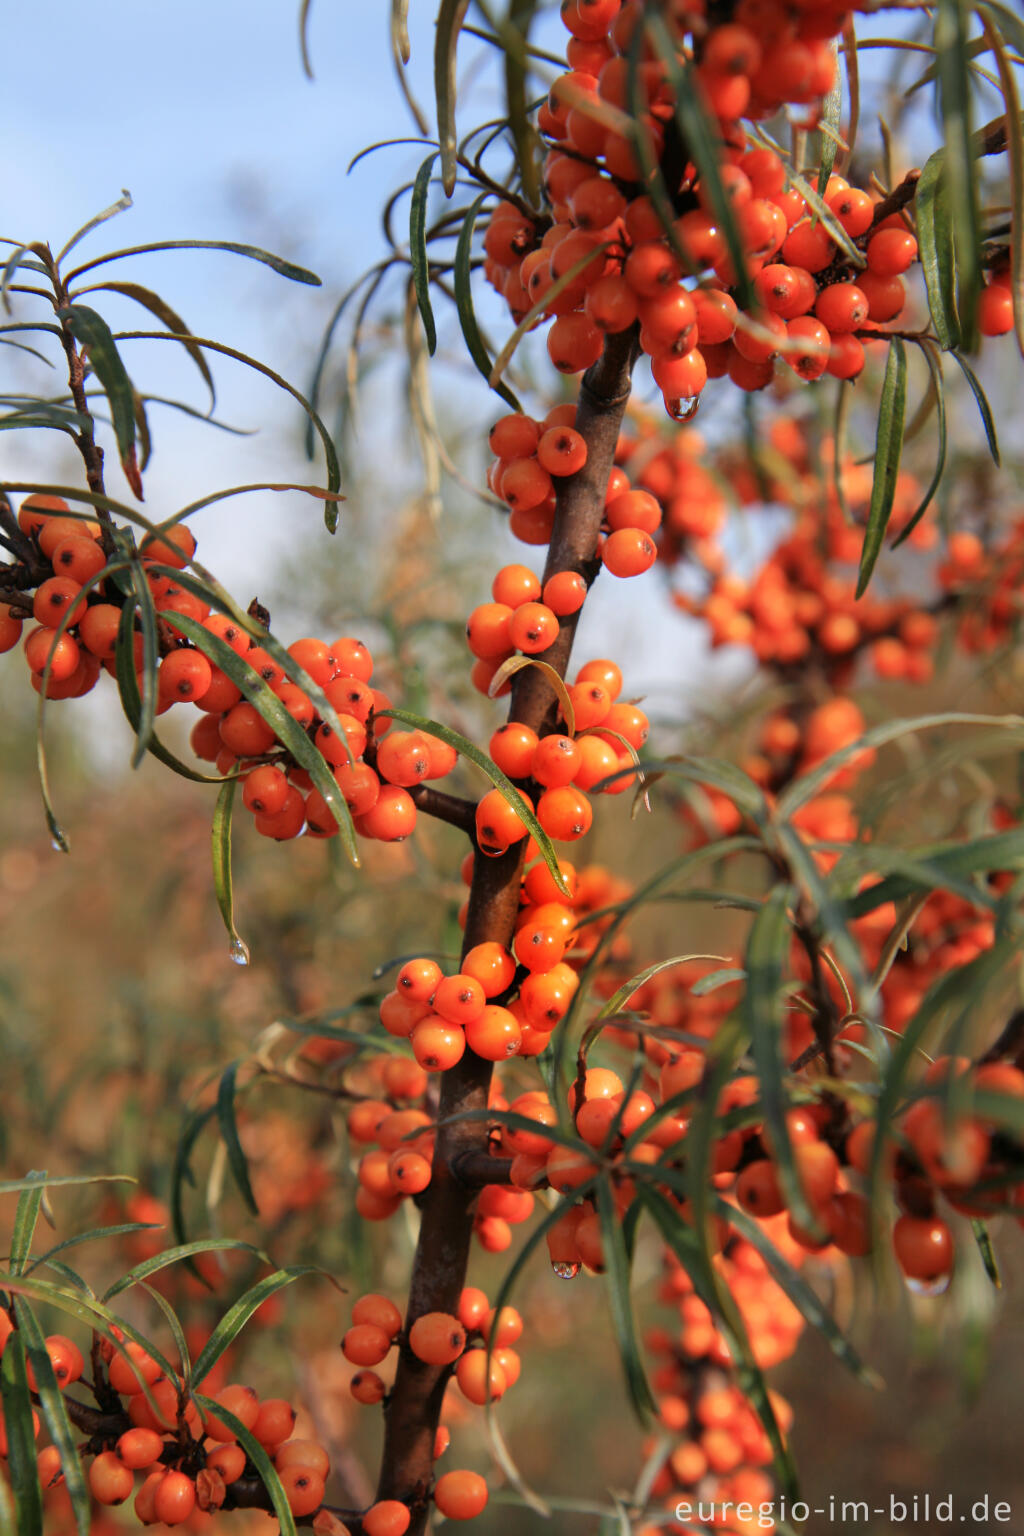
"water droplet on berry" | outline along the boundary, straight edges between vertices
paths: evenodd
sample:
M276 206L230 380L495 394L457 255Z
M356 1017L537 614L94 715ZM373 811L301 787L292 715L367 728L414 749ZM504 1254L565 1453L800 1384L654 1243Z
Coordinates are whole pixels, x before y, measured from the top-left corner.
M577 1276L581 1268L581 1264L577 1262L573 1263L565 1262L553 1262L552 1267L553 1273L559 1278L565 1280L572 1280Z
M240 966L247 966L250 962L250 952L247 945L237 936L231 940L229 952L231 961Z
M699 408L700 396L693 397L687 397L667 402L668 412L674 420L685 422L691 420L696 415Z
M908 1290L915 1295L929 1297L941 1295L949 1288L952 1274L948 1273L931 1280L926 1280L918 1278L905 1277L905 1282Z

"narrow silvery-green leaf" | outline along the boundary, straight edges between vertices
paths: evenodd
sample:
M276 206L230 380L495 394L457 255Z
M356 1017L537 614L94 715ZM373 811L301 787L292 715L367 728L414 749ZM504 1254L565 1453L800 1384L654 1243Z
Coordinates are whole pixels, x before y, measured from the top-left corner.
M229 938L231 958L239 964L248 964L250 956L248 947L238 933L234 920L234 908L231 845L234 799L237 780L231 779L224 783L217 800L212 823L211 850L215 896Z
M946 165L946 150L938 149L926 162L918 182L915 195L916 228L920 258L935 336L943 350L951 350L960 344L960 328L956 305L956 250L953 233Z
M91 1501L81 1461L76 1450L76 1436L69 1419L63 1395L57 1383L41 1326L31 1308L23 1298L15 1297L15 1311L18 1328L24 1341L28 1363L33 1371L40 1407L52 1444L57 1448L77 1530L80 1536L89 1536L91 1525Z
M969 15L966 0L938 0L933 37L938 67L939 100L942 117L958 284L958 311L962 343L967 350L973 350L977 339L977 301L981 280L980 256L981 230L979 181L975 172L972 139L972 83L968 35Z
M435 322L430 299L430 280L429 257L426 242L427 209L432 171L438 152L434 151L423 161L414 179L410 210L410 227L409 240L412 275L417 304L423 323L429 355L434 356L437 342Z
M740 1010L749 1035L760 1091L765 1129L778 1170L780 1184L789 1210L799 1226L814 1231L819 1227L799 1178L785 1114L790 1107L785 1083L783 981L792 939L792 923L788 912L795 899L791 886L777 885L770 891L750 928L744 964L748 976Z
M915 510L893 542L893 548L899 547L911 534L932 502L940 486L945 469L947 453L947 417L941 352L935 352L933 343L923 341L919 344L929 369L935 401L936 429L936 464L930 481Z
M217 1116L222 1139L226 1149L229 1165L238 1188L253 1215L259 1215L259 1208L250 1181L247 1161L239 1135L235 1111L235 1100L239 1062L235 1061L221 1075L217 1097Z
M482 193L476 198L467 211L460 230L454 259L453 282L457 313L463 337L473 363L486 381L490 384L494 364L487 351L476 319L472 288L472 243L476 223L483 205L490 194ZM493 387L513 410L522 411L520 403L504 381L499 380Z
M614 1331L632 1408L640 1423L647 1426L656 1410L656 1406L641 1356L632 1302L630 1264L623 1237L622 1225L607 1178L601 1178L596 1183L596 1206L599 1218L609 1300Z
M201 1384L212 1368L234 1341L255 1312L268 1298L303 1276L324 1273L311 1265L297 1265L277 1270L248 1289L213 1328L203 1348L193 1363L190 1381L197 1385Z
M446 196L450 197L454 190L457 166L457 139L455 118L456 98L456 61L458 37L469 6L469 0L441 0L436 23L434 62L434 80L441 161L442 183Z
M906 402L906 351L903 341L895 337L890 340L888 356L880 401L876 437L874 473L867 525L865 532L856 592L857 598L861 597L866 589L882 546L895 498L904 434Z
M0 1363L0 1395L8 1445L7 1466L15 1506L17 1536L42 1536L43 1524L42 1494L37 1474L35 1435L32 1417L33 1410L27 1375L24 1343L20 1331L16 1329L7 1339Z
M90 364L109 402L121 462L135 495L141 500L141 483L134 462L136 427L133 387L109 326L97 312L90 307L76 303L58 311L58 317L67 327L86 353Z
M994 418L985 392L972 367L957 350L951 354L961 370L975 399L982 421L990 454L997 467L1001 467L1001 458Z

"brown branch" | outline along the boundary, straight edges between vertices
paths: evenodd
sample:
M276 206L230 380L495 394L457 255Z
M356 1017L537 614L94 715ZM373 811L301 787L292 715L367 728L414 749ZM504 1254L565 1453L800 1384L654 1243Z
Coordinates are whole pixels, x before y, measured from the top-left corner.
M861 246L865 245L882 221L893 214L899 212L912 201L916 193L917 185L922 173L920 168L913 168L906 173L902 181L875 207L871 225L865 234L859 237L856 243Z
M491 1156L487 1151L467 1150L457 1156L452 1163L452 1174L466 1189L477 1190L492 1184L510 1185L512 1159Z
M409 788L408 792L419 811L454 826L472 838L474 834L476 802L440 791L425 783L420 783Z
M487 1153L487 1121L458 1117L486 1108L493 1065L467 1050L460 1063L442 1075L433 1178L426 1194L411 1281L405 1335L414 1320L427 1311L455 1312L467 1269L476 1192L455 1174L455 1167L471 1168ZM629 390L637 343L635 330L608 338L603 355L582 380L576 426L588 445L585 468L561 482L544 580L557 571L577 570L592 582L606 488ZM399 1498L413 1510L408 1536L421 1536L428 1515L427 1499L433 1476L434 1439L450 1370L421 1362L403 1342L393 1389L385 1413L385 1440L377 1498ZM514 933L525 847L521 842L496 858L477 858L470 893L463 953L480 942L493 941L507 947ZM526 668L513 677L509 718L529 725L539 733L555 724L559 699L539 668ZM564 677L579 615L562 618L558 638L542 657Z

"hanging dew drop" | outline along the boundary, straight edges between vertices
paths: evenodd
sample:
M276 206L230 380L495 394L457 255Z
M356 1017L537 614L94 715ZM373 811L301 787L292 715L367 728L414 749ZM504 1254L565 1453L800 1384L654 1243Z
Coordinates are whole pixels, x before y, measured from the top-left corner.
M230 958L233 963L240 966L248 966L250 962L250 952L248 947L241 939L236 936L231 941L229 952Z
M62 840L52 835L51 840L51 847L55 852L62 853L67 851L66 846Z
M947 1273L932 1280L927 1280L909 1277L905 1277L905 1283L907 1288L913 1295L925 1297L935 1297L945 1293L951 1283L951 1274Z
M573 1280L579 1273L581 1268L581 1264L577 1262L552 1262L552 1270L556 1277L563 1280Z
M673 420L687 422L695 417L699 408L700 396L693 397L686 397L666 402L668 411Z

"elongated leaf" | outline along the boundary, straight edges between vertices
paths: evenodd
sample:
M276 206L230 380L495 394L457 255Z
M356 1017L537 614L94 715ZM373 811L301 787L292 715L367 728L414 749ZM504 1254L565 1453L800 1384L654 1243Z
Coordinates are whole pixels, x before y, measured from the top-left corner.
M537 0L510 0L506 26L521 38L523 46L519 49L507 46L503 50L507 116L515 151L514 158L519 174L524 196L531 205L538 206L541 198L540 177L538 173L538 136L528 114L527 81L527 50L530 27L537 9Z
M10 1245L10 1269L14 1275L23 1273L29 1260L36 1227L42 1204L46 1180L46 1172L30 1173L17 1205Z
M239 1061L235 1061L221 1075L217 1097L217 1115L221 1136L226 1149L229 1166L238 1188L251 1212L259 1216L259 1209L250 1181L247 1161L239 1136L235 1112L235 1099Z
M0 1394L8 1444L7 1465L16 1512L16 1530L19 1536L42 1536L43 1524L42 1497L37 1471L31 1399L28 1383L24 1343L20 1331L15 1331L8 1337L0 1364Z
M675 115L684 146L684 154L694 162L705 195L709 198L716 222L725 239L736 280L735 288L738 305L745 310L755 305L744 246L739 231L732 202L725 189L721 174L721 136L717 124L706 111L702 88L690 63L681 64L676 43L661 12L655 10L647 13L645 20L646 31L656 56L664 69L673 92Z
M309 774L315 786L323 796L339 826L341 837L353 865L358 867L360 863L351 815L333 774L323 755L263 679L223 640L198 622L182 614L175 613L174 625L229 676L274 732L277 739Z
M131 585L135 602L124 606L116 644L123 654L122 671L130 667L135 673L134 644L134 615L138 615L142 637L142 663L138 730L131 765L134 770L140 766L148 750L152 738L158 701L159 644L155 605L145 572L137 562L131 568Z
M279 1523L280 1536L297 1536L295 1521L278 1473L266 1450L237 1416L213 1399L197 1392L193 1395L195 1402L206 1414L222 1420L230 1429L257 1471L266 1489Z
M124 1317L115 1314L103 1303L93 1297L46 1280L0 1274L0 1287L54 1307L104 1335L127 1358L124 1339L135 1342L147 1350L168 1378L176 1382L180 1375L157 1345Z
M188 1241L184 1215L184 1183L195 1184L191 1168L191 1154L200 1134L216 1113L215 1106L210 1106L199 1111L195 1111L186 1119L176 1145L172 1164L169 1201L174 1235L179 1246L186 1246ZM189 1256L185 1262L192 1275L203 1284L208 1285Z
M947 418L941 353L934 353L933 344L923 341L919 344L930 372L935 403L936 425L936 465L930 482L913 514L893 541L893 548L899 547L911 534L932 502L940 486L945 469L947 454Z
M109 327L100 315L90 307L75 303L58 311L58 316L86 352L94 372L109 402L121 464L137 499L142 500L141 482L135 460L136 425L133 387Z
M974 1218L970 1223L986 1274L995 1289L1002 1289L1002 1281L998 1263L988 1227L984 1221Z
M139 738L142 724L142 702L135 665L133 643L135 603L127 603L123 609L115 655L116 679L123 711L130 726ZM167 748L152 729L145 747L148 752L179 776L194 782L212 785L235 781L225 780L224 776L203 774L181 760Z
M850 263L862 269L868 264L865 254L849 235L833 211L818 192L808 181L793 170L787 169L787 183L802 195L818 222L825 228L836 245Z
M770 1141L786 1203L796 1223L815 1233L821 1226L811 1208L798 1175L786 1117L789 1104L784 1078L786 1070L783 1045L784 1016L782 990L792 931L788 910L795 898L791 886L778 885L771 889L751 927L745 957L747 977L741 1008L758 1077L765 1129Z
M808 1324L820 1332L837 1358L861 1381L878 1389L883 1384L875 1371L866 1366L814 1289L773 1243L762 1225L743 1210L715 1195L714 1200L717 1215L732 1226L760 1253L780 1287L798 1309Z
M251 1244L236 1239L216 1238L206 1238L175 1246L139 1263L109 1287L102 1297L102 1302L107 1303L117 1295L137 1284L143 1283L153 1275L175 1263L181 1262L202 1253L235 1251L248 1253L268 1263L263 1251Z
M714 955L687 953L674 956L648 966L620 986L603 1005L585 1032L580 1044L580 1054L585 1056L593 1042L600 1033L605 1023L620 1014L630 998L655 975L674 967L699 961L724 961L727 957Z
M994 418L985 392L972 367L959 352L955 351L951 354L959 366L973 394L978 407L991 457L997 467L1001 467L1001 458Z
M902 854L897 850L892 856L897 872L851 896L846 903L850 914L855 918L889 901L903 901L921 887L946 888L959 877L963 878L975 874L1018 869L1024 866L1024 829L1018 828L1010 831L967 841L928 845ZM961 883L960 895L981 905L993 894ZM872 869L884 869L886 865L884 851L874 847L870 856Z
M181 318L161 296L144 286L129 282L109 281L78 290L79 294L100 291L109 291L132 299L153 314L166 325L169 331L185 338L192 336L190 329ZM210 392L210 410L214 406L216 397L213 376L202 350L190 340L182 339L182 345L194 362Z
M251 1317L267 1299L298 1279L308 1275L325 1273L313 1265L298 1265L280 1269L250 1287L217 1323L193 1365L190 1377L190 1385L200 1385L213 1367L238 1336Z
M550 303L579 277L597 256L609 248L604 244L596 247L582 256L557 278L545 292L529 309L515 328L497 355L490 373L489 383L495 388L512 359L522 340L548 312Z
M314 286L322 286L322 280L315 274L280 257L253 246L226 241L190 240L171 240L120 249L106 254L81 265L65 276L65 280L69 285L86 272L106 263L126 257L168 250L195 249L217 250L239 255L266 265L289 280Z
M495 699L507 680L527 667L534 667L540 670L557 696L561 715L565 723L566 733L570 736L575 736L575 713L571 698L562 676L548 663L531 656L517 655L509 658L499 666L488 688L488 696Z
M1007 749L1011 748L1024 728L1024 717L1016 715L1000 716L965 713L955 711L888 721L867 731L856 741L830 755L808 773L803 774L780 794L776 810L779 819L788 819L800 807L816 796L835 775L840 767L865 750L879 748L903 736L952 725L984 726L1007 731Z
M391 0L390 33L395 74L399 87L420 133L426 135L429 131L429 124L411 89L405 67L409 61L411 54L407 23L409 0Z
M279 374L248 354L209 339L167 332L133 332L118 332L117 340L135 339L180 342L191 341L196 347L205 348L232 358L268 378L298 402L322 441L327 470L327 491L332 493L325 511L325 521L329 532L336 532L338 520L337 499L333 494L339 490L341 477L337 452L329 431L309 401Z
M904 435L906 400L906 353L904 343L898 338L891 338L880 402L876 436L874 477L855 596L860 598L866 589L883 543L895 498Z
M239 934L235 925L231 855L232 825L236 780L228 780L223 785L215 808L211 833L211 849L214 887L217 904L229 937L231 958L238 964L249 964L250 955L249 949Z
M559 890L568 893L553 844L537 819L535 812L525 803L510 780L491 759L465 737L448 727L409 711L397 708L389 708L376 712L382 717L389 717L442 740L481 769L514 809L532 836Z
M24 1273L31 1274L36 1268L51 1261L58 1253L86 1242L99 1240L108 1242L117 1237L142 1231L159 1230L162 1224L146 1222L126 1222L94 1228L66 1239L35 1258Z
M436 23L434 61L434 76L438 130L441 159L442 184L447 197L451 197L454 190L457 167L457 138L455 118L456 96L456 60L458 37L469 6L469 0L441 0Z
M464 340L471 358L478 371L489 384L494 366L483 340L476 318L472 290L472 245L476 222L482 207L490 194L480 193L468 209L461 226L454 259L453 282L457 313ZM512 409L520 412L522 408L514 394L502 380L494 388Z
M820 131L821 155L816 184L816 191L819 198L824 198L829 179L835 167L839 138L842 127L842 78L838 65L839 39L834 39L831 45L836 67L833 85L822 101Z
M434 356L437 342L436 329L430 298L430 279L429 256L426 243L427 210L431 178L435 161L439 154L435 150L422 162L414 181L410 209L409 247L415 296L424 327L429 355Z
M631 1297L630 1263L623 1236L622 1226L608 1180L604 1178L597 1180L595 1191L606 1271L607 1287L614 1331L632 1408L639 1422L646 1426L656 1411L656 1406L642 1361Z
M15 1310L18 1327L24 1342L28 1362L33 1372L42 1413L52 1443L58 1450L76 1527L80 1536L89 1536L91 1525L91 1501L82 1465L76 1449L76 1436L69 1419L63 1396L57 1383L46 1345L44 1334L32 1309L22 1298L15 1298Z
M0 1181L0 1195L19 1193L37 1188L73 1187L108 1182L125 1182L134 1184L138 1181L133 1176L120 1174L50 1176L44 1173L40 1174L31 1173L22 1179Z
M693 1279L696 1292L711 1310L731 1352L738 1385L757 1413L772 1445L776 1475L790 1501L799 1496L799 1486L791 1452L781 1433L764 1377L753 1356L742 1317L727 1286L704 1255L677 1211L661 1193L649 1185L643 1185L640 1194L667 1243Z
M32 249L28 244L15 247L4 266L2 278L0 278L0 299L7 314L13 313L8 291L18 268Z
M953 237L955 243L958 286L958 311L962 344L973 351L977 338L977 300L980 287L980 254L981 232L979 187L973 164L972 127L972 87L969 61L968 10L965 0L938 0L934 32L938 74L939 100L943 124Z
M1017 939L999 940L974 959L944 975L930 988L917 1012L904 1028L901 1037L895 1042L891 1058L882 1077L876 1115L876 1131L872 1145L872 1156L867 1178L867 1193L873 1220L873 1251L877 1271L887 1242L884 1227L887 1198L884 1191L887 1148L890 1144L893 1117L902 1099L913 1062L935 1021L949 1008L977 1009L987 988L1016 957Z
M1011 190L1011 206L1010 271L1015 333L1020 351L1024 355L1024 126L1022 122L1020 93L1016 75L994 15L983 5L979 11L986 38L995 57L1004 101Z
M308 43L308 26L312 5L312 0L301 0L298 26L299 34L300 55L304 72L307 78L312 81L314 77Z
M119 199L89 220L73 234L58 253L55 261L58 266L62 263L66 255L86 236L105 222L134 206L130 192L126 189L122 189L122 194Z
M946 152L944 148L936 151L926 162L917 185L914 203L919 254L925 281L930 313L936 337L943 350L950 350L960 345L960 327L956 303L955 249L946 166Z

